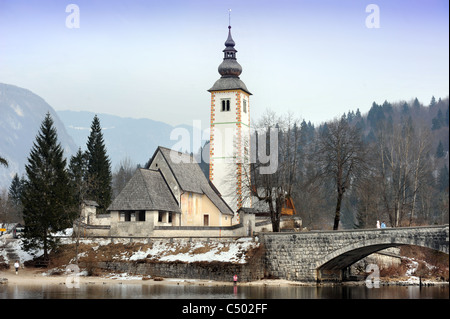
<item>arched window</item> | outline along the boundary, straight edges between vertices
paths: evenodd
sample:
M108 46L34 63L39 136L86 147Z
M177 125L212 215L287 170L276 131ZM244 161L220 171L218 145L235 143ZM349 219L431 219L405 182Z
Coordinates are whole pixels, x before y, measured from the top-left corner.
M223 99L221 102L221 110L222 112L226 111L230 111L230 100L228 99Z

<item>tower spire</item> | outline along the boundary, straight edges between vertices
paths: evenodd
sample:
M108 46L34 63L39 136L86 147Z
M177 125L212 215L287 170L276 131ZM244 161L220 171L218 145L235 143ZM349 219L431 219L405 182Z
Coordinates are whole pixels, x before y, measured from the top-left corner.
M238 52L235 48L235 42L232 37L231 32L231 24L228 27L228 36L225 42L225 49L222 51L224 54L222 63L218 66L218 71L221 77L213 86L209 91L212 91L228 89L241 89L247 93L251 95L243 82L239 78L242 72L242 67L237 61L236 57L236 53ZM229 9L229 23L231 19L230 16L231 9Z

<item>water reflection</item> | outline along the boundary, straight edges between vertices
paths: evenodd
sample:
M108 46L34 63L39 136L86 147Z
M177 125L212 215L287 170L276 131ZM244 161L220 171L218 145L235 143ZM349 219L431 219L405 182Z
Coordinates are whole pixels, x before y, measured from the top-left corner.
M150 285L128 284L83 284L78 288L68 288L64 285L0 285L0 299L152 299L156 298L163 299L267 299L371 299L449 299L449 285L420 288L416 286L403 287L391 286L370 289L364 286L307 287L297 286L280 287L276 286L208 286L186 285Z

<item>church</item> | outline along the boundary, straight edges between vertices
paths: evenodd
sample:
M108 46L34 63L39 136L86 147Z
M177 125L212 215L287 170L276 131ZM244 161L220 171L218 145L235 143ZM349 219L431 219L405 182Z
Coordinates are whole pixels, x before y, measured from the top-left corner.
M137 169L133 176L107 209L108 213L107 221L98 216L84 216L84 222L90 225L92 230L96 223L112 236L154 236L186 234L185 230L193 230L197 227L209 228L209 235L249 235L254 229L254 217L240 208L251 208L251 200L246 188L248 182L250 145L250 92L239 76L242 72L242 66L237 62L235 44L231 34L231 26L228 26L228 34L225 44L223 60L217 69L221 76L208 91L211 93L210 156L209 180L205 175L192 156L159 146L145 168Z

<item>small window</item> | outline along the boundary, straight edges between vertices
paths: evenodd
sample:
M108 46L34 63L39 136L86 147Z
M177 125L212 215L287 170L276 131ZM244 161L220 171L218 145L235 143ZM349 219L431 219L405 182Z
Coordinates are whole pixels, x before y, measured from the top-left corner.
M137 213L138 219L137 221L145 221L145 211L138 211Z
M223 99L221 102L222 106L221 111L222 109L222 112L226 111L230 111L230 100L228 99Z
M246 113L247 113L247 102L244 98L243 103L243 112Z
M172 223L172 212L169 212L168 215L168 223Z
M158 213L158 222L162 222L163 220L163 215L164 213L160 211Z

